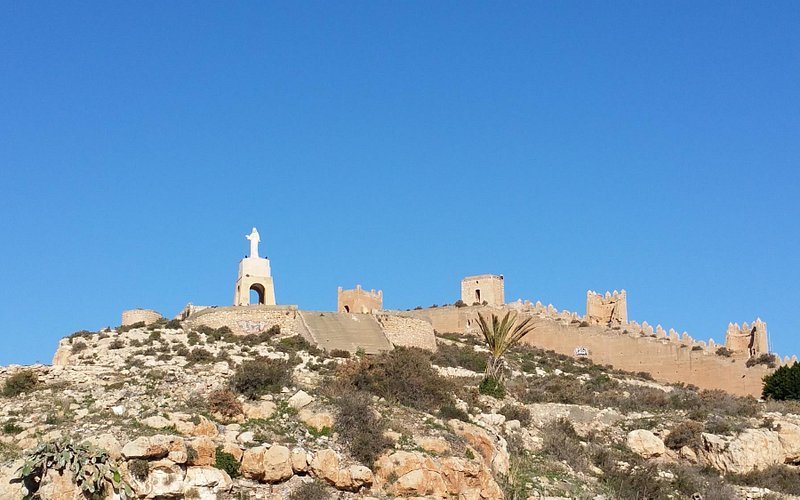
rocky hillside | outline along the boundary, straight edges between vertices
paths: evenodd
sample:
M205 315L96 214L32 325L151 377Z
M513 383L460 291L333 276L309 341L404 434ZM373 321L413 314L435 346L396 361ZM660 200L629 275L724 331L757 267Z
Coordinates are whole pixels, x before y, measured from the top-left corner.
M510 354L506 390L479 385L486 361L485 352L476 338L450 334L439 336L437 353L402 348L377 356L352 355L344 351L322 352L298 337L286 337L276 328L258 335L234 336L227 329L186 331L175 321L138 327L75 334L61 341L54 366L0 367L0 498L20 498L36 492L43 498L83 498L81 490L101 498L295 499L424 497L476 499L579 498L595 499L684 498L789 498L800 493L800 417L796 407L685 387L656 384L645 374L630 374L522 345Z

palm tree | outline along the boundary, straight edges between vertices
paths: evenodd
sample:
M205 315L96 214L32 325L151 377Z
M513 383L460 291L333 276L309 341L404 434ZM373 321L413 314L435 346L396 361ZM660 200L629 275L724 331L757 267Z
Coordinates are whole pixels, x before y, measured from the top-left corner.
M532 324L533 318L529 316L516 325L517 315L512 316L509 310L501 321L497 315L491 314L491 324L478 312L478 323L482 334L490 352L485 374L486 378L490 378L502 383L504 362L503 357L508 350L518 343L520 339L529 333L535 328Z

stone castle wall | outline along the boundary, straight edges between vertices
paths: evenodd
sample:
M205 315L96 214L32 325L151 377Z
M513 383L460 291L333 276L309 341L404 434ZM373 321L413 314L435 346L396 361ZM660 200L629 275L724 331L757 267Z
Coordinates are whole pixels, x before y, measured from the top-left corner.
M495 306L504 304L504 278L500 275L494 275L487 274L483 275L469 276L462 279L461 284L461 299L465 304L469 305L486 302L489 306Z
M146 325L153 323L163 318L161 314L153 310L145 309L134 309L123 311L121 317L121 326L129 326L137 323L142 322Z
M714 353L719 346L712 342L696 341L686 333L680 334L672 329L666 331L659 324L655 329L646 323L631 322L610 328L598 325L580 326L588 324L577 313L557 310L551 305L516 302L503 307L472 306L466 307L449 306L402 312L403 314L430 322L435 331L478 334L477 317L479 312L485 317L512 311L524 316L534 316L536 329L522 340L537 347L573 356L577 347L587 348L592 362L612 365L616 368L635 372L642 371L650 373L656 380L669 383L690 383L705 389L722 389L738 395L760 396L763 376L772 371L763 365L746 368L744 359L718 356ZM790 363L796 359L785 358L778 363Z
M586 320L592 323L606 325L612 323L616 323L620 324L628 322L626 294L625 290L612 292L607 292L603 295L590 290L587 294Z
M436 351L436 342L432 325L430 322L417 318L391 313L380 313L375 315L376 319L382 327L387 338L394 346L417 347L428 350Z
M183 327L188 330L198 326L207 326L213 328L228 327L237 335L259 334L277 324L281 329L282 333L293 334L299 334L310 340L310 336L299 316L299 312L296 306L283 306L251 305L239 307L209 307L189 316L184 322Z

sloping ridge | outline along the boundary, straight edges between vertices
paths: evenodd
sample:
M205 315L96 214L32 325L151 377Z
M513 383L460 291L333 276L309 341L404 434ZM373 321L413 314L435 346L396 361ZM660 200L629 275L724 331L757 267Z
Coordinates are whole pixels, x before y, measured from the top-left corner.
M301 317L319 347L329 351L335 349L345 350L354 353L360 346L368 355L392 349L391 345L379 324L371 314L360 314L304 311L300 311Z

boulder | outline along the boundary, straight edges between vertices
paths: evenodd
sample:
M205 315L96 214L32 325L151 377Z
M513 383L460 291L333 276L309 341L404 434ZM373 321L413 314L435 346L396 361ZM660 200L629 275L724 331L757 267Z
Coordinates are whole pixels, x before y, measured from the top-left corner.
M280 445L274 445L264 451L263 458L263 466L264 470L263 479L268 482L275 483L284 481L292 477L293 473L290 448Z
M396 451L381 456L376 462L374 480L376 488L385 489L390 495L441 498L490 499L503 498L504 494L481 459L472 460L456 457L437 458L426 456L419 452Z
M298 414L298 419L308 427L318 430L321 430L325 428L333 428L334 423L334 419L332 415L326 412L317 412L307 409L303 409Z
M146 426L157 429L163 429L173 425L171 421L166 418L159 415L148 417L140 421Z
M662 456L665 452L665 446L662 440L650 431L643 429L637 429L628 433L626 442L631 451L646 459Z
M197 467L188 467L185 475L183 493L186 498L196 498L202 500L216 500L231 490L233 483L230 477L225 471L209 466L199 466Z
M259 402L251 403L245 402L243 405L243 410L244 414L247 419L270 419L276 410L276 404L271 401L257 401Z
M193 436L215 437L219 435L219 431L216 425L205 417L203 416L199 416L200 422L194 426L190 434Z
M243 456L243 452L241 448L233 442L227 441L222 445L222 451L231 454L237 461L241 462Z
M800 464L800 426L788 421L783 420L775 422L779 441L784 451L784 462L791 464Z
M415 436L414 439L415 444L425 451L442 455L448 453L451 449L450 444L444 439L439 437Z
M490 466L495 473L506 475L509 467L509 456L505 439L486 430L478 426L455 419L450 419L447 424L455 434L461 437L483 457L485 463Z
M199 466L207 466L215 464L216 454L216 447L213 441L206 437L200 437L194 439L189 442L188 446L194 450L194 453L189 453L188 465Z
M113 434L107 433L90 437L85 440L90 444L106 451L112 460L119 460L122 456L122 448L119 442Z
M784 463L786 456L777 433L764 429L747 429L734 437L713 435L715 434L702 433L702 448L698 451L703 460L718 470L727 473L746 473L756 469L763 469L771 465Z
M314 456L310 463L310 467L313 473L318 477L324 480L330 484L335 485L338 479L339 459L335 451L331 449L323 449L314 454Z
M147 459L151 460L165 457L168 453L165 440L157 439L159 436L142 436L126 444L122 449L121 453L126 459L137 458Z
M150 472L145 482L147 489L147 493L148 498L176 497L183 493L183 482L185 474L182 468L178 465L169 460L154 461L150 463Z
M307 455L304 449L300 448L294 448L291 453L291 460L292 468L294 472L303 472L307 471L308 466L307 459Z
M264 453L267 449L263 446L256 447L250 448L244 451L241 463L240 471L245 478L257 480L263 479L264 475Z
M289 406L298 410L301 409L310 404L314 401L313 397L302 390L300 390L288 399Z

